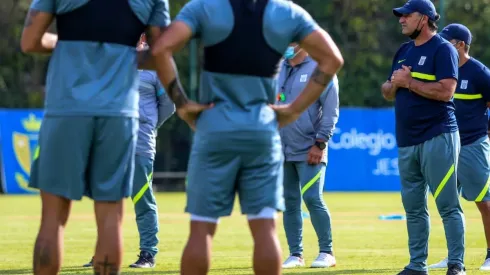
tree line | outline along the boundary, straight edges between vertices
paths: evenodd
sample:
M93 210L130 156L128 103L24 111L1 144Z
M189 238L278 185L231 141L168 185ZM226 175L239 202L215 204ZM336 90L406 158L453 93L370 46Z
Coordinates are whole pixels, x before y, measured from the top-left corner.
M393 104L384 100L380 93L380 86L389 73L393 56L401 43L407 41L407 37L402 35L398 19L392 14L392 9L404 4L405 0L293 0L307 10L312 16L333 38L341 50L345 60L345 65L339 74L340 96L340 106L384 107ZM31 1L25 0L1 0L0 5L0 29L3 34L0 38L0 108L42 108L45 79L49 56L35 56L23 54L20 50L19 41L25 17ZM490 32L490 0L443 0L445 5L443 17L445 23L463 23L473 32L473 40L470 50L470 54L486 64L490 65ZM158 140L158 152L155 170L172 171L185 171L191 136L188 127L174 116L161 128ZM189 46L175 56L184 87L189 91ZM188 0L169 0L172 19ZM202 55L202 47L199 46L198 66ZM432 1L438 9L441 1ZM166 131L173 134L165 135ZM439 29L445 27L439 24ZM52 30L57 31L53 25Z

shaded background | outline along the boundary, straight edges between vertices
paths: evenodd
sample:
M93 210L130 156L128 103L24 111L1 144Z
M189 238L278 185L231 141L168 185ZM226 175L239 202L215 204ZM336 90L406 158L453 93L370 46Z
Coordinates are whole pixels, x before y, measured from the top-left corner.
M401 43L408 39L401 34L397 18L392 15L392 8L403 5L405 1L395 0L296 0L295 2L305 8L332 36L340 48L345 60L345 64L339 76L341 107L356 107L375 108L390 107L391 103L382 98L379 87L389 73L393 55ZM20 52L19 41L25 16L31 2L26 0L0 0L0 7L0 97L0 108L42 108L45 77L49 57L27 55ZM155 168L155 179L154 183L159 190L179 190L183 188L185 174L191 142L191 131L178 117L174 116L159 130ZM473 41L470 53L486 64L490 64L490 35L488 26L490 22L490 0L446 0L434 2L442 18L439 24L439 30L446 24L457 22L467 25L473 33ZM197 95L198 71L200 64L201 46L194 43L196 51L188 46L175 56L184 87L193 98ZM187 1L181 0L170 0L172 19Z

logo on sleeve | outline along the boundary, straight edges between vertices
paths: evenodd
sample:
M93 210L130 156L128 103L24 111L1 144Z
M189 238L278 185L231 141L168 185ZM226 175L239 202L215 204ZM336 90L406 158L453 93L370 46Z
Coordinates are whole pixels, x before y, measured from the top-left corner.
M426 56L421 56L420 61L419 59L418 65L423 66L424 65L426 60Z
M307 79L308 75L306 74L302 74L300 77L300 82L302 82L302 83L307 81Z
M468 80L462 80L461 82L460 89L467 89L468 85Z

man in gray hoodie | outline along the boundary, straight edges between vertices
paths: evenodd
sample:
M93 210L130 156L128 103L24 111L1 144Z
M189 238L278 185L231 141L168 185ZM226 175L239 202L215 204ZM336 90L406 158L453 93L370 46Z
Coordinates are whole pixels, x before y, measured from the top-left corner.
M332 135L339 116L339 94L338 79L335 77L327 87L321 97L313 104L294 122L280 130L285 159L284 168L284 194L286 209L283 216L284 226L290 252L290 256L283 264L283 268L291 268L304 266L302 239L303 219L302 221L301 204L303 199L310 213L312 223L318 238L320 254L312 263L310 267L323 268L335 266L336 261L332 251L332 238L330 216L328 209L323 200L324 177L327 161L327 143ZM304 88L316 66L316 62L303 50L296 44L291 44L285 54L278 80L279 84L279 94L278 98L279 104L289 104L299 95Z
M158 219L158 211L152 187L153 164L156 152L156 138L158 129L175 111L175 106L166 93L157 76L155 71L139 70L139 125L138 138L136 148L135 167L133 179L133 189L131 197L134 205L136 216L136 220L140 238L140 252L138 260L129 266L135 268L150 268L155 266L155 257L158 251L157 245L159 241L157 234L159 230ZM147 48L144 34L138 46L138 50L142 50ZM94 259L84 266L91 267Z

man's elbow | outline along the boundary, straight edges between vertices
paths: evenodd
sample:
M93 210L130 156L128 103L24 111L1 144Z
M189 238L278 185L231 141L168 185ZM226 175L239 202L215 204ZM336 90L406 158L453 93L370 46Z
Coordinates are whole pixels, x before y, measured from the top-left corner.
M326 55L321 58L318 62L318 66L321 71L327 74L331 75L335 75L342 68L344 64L344 60L341 54L339 53L335 54L335 53L331 55Z
M166 56L164 57L172 56L172 52L170 47L169 46L166 42L167 41L160 39L163 37L160 37L154 44L153 46L150 46L150 51L152 56L156 57L159 56L159 57Z
M444 102L448 102L451 101L454 95L455 90L455 86L453 89L452 87L450 88L443 87L443 92L442 90L439 94L440 96L439 100Z
M450 92L445 92L441 94L440 100L444 102L448 102L452 100L453 96L454 93Z
M21 51L24 53L31 53L36 52L37 47L37 43L36 43L33 41L24 37L22 37L20 45L21 47Z

